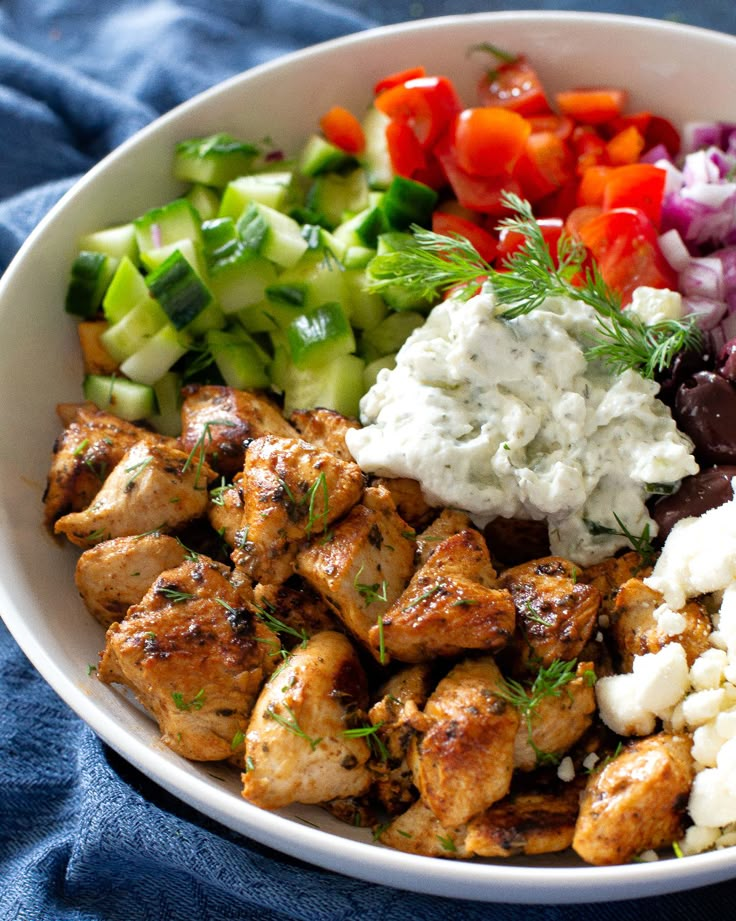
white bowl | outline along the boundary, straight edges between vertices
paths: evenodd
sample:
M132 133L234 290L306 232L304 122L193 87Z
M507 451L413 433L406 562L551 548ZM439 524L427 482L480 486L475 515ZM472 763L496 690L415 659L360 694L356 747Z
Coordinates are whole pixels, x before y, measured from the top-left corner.
M103 631L84 610L72 581L76 550L56 544L41 527L41 499L51 447L59 427L54 411L55 402L80 399L81 368L73 322L63 314L63 296L77 238L84 232L128 219L179 194L170 174L171 152L178 139L223 130L253 141L269 135L287 151L295 151L327 108L337 102L358 111L368 104L373 83L387 73L421 63L456 80L464 99L473 100L474 84L487 62L482 55L467 56L468 47L483 41L528 54L550 90L580 85L619 85L630 89L630 111L648 107L680 124L695 119L736 120L730 76L736 65L736 38L670 23L602 14L518 12L448 17L377 29L329 42L253 69L210 90L156 121L101 162L64 197L28 239L0 284L0 391L6 396L0 403L0 611L21 647L57 693L114 749L167 790L220 822L279 851L355 877L425 893L491 901L552 903L621 899L686 889L736 875L736 848L682 859L604 868L587 867L570 855L524 860L453 862L407 855L373 844L369 833L341 824L315 807L293 808L272 814L249 805L240 797L236 778L212 779L218 768L189 764L162 746L155 724L123 695L87 676L103 644Z

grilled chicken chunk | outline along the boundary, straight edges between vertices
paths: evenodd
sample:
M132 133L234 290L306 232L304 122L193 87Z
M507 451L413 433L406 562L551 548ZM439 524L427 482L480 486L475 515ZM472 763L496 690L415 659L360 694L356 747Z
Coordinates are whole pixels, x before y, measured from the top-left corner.
M369 640L374 647L378 646L381 631L386 651L394 658L407 662L427 661L437 656L452 656L471 649L490 651L502 648L514 634L515 606L507 590L495 588L496 578L482 534L469 528L439 543L426 563L415 573L405 591L388 609L381 625L374 624L369 633Z
M377 727L377 735L386 756L373 761L372 770L376 776L375 791L379 800L389 814L394 815L405 810L417 797L413 782L413 774L405 759L411 739L416 735L411 721L424 706L432 689L432 674L430 665L420 664L405 667L387 680L381 689L379 698L369 711L369 717L372 724Z
M587 643L596 624L601 595L595 587L580 582L577 578L578 569L570 562L558 557L545 557L507 569L499 576L498 585L510 591L516 608L519 635L516 642L516 649L522 670L535 672L540 665L548 666L556 659L571 660L579 655Z
M279 672L264 688L254 708L246 737L246 770L242 777L244 798L265 809L276 809L294 802L319 803L334 799L362 795L371 785L371 774L367 767L371 751L365 738L351 736L348 731L356 726L356 717L367 705L366 677L351 643L343 634L326 631L313 636L306 645L297 647Z
M207 517L213 529L222 535L222 539L229 548L234 548L238 542L238 536L241 529L244 510L244 499L242 489L242 475L238 474L234 478L232 484L223 487L217 486L211 490L206 510Z
M465 512L453 509L443 509L440 513L422 532L417 535L417 561L420 565L426 562L440 543L453 535L472 527L469 517Z
M279 640L259 619L229 579L228 568L202 557L161 573L138 605L132 606L122 622L111 624L97 674L103 682L127 685L158 722L164 743L178 753L189 759L207 761L242 757L242 736L246 729L250 712L263 683L276 665L280 648Z
M139 603L154 581L163 571L175 568L185 560L188 552L181 542L170 536L155 533L136 536L119 537L98 544L83 552L77 562L75 573L75 583L87 609L106 629L111 623L122 619L131 605Z
M386 477L377 477L373 480L372 485L385 487L392 496L398 512L405 521L414 528L422 528L427 524L433 513L433 509L425 499L418 481L409 478L399 477L394 478Z
M616 596L622 585L630 579L635 578L643 579L651 573L651 566L645 565L641 555L633 550L620 556L608 558L581 571L578 579L597 588L601 596L601 612L610 616L613 612Z
M272 623L273 628L278 632L285 647L291 648L305 639L325 630L340 630L341 625L328 608L324 600L313 589L297 576L293 576L286 582L278 584L257 584L254 588L253 601L266 621Z
M185 386L182 410L182 430L179 440L181 449L198 459L202 449L207 463L217 472L229 477L243 469L246 446L253 439L270 434L286 437L296 437L296 432L283 416L280 409L264 394L217 385L195 385Z
M56 522L55 532L65 534L71 542L85 548L110 538L147 533L153 531L174 531L204 514L208 498L207 484L215 475L206 465L191 465L187 455L169 444L142 441L136 443L124 454L97 494L93 503L83 511L67 514Z
M531 771L537 768L540 754L560 756L567 752L582 736L590 726L596 709L596 701L594 688L595 676L592 662L579 662L576 669L576 676L555 693L544 696L536 705L529 721L522 720L514 742L514 767L524 771Z
M360 428L360 424L357 420L349 418L333 410L321 408L306 410L296 410L291 413L290 421L302 439L323 450L332 453L343 461L355 462L345 442L345 435L348 430Z
M379 638L373 646L368 634L406 585L413 570L414 543L406 537L406 524L397 513L389 493L384 488L370 487L365 490L362 503L358 505L335 527L330 540L323 543L318 541L299 553L295 568L321 596L353 635L365 645L379 661L387 659Z
M700 603L696 601L690 601L680 613L684 619L684 629L676 634L668 634L655 617L655 613L664 603L664 597L657 591L650 588L639 579L634 578L624 583L617 594L613 614L611 631L620 660L622 672L632 672L634 656L657 652L670 642L680 643L685 651L689 665L710 646L709 639L712 628L711 620Z
M620 754L591 775L581 799L580 812L572 844L574 849L586 862L596 865L625 864L641 852L670 844L683 835L683 821L694 772L690 750L692 740L688 737L663 732L628 744Z
M420 734L410 743L408 758L419 794L445 828L456 828L486 809L508 793L513 770L514 741L519 727L519 713L499 695L503 680L497 665L490 656L468 659L456 665L438 685L415 724Z
M472 856L466 849L465 844L466 830L464 826L453 829L446 828L423 800L419 799L404 812L391 821L389 825L379 831L377 838L383 844L400 851L424 856L460 859Z
M256 581L267 583L283 582L292 573L294 560L301 544L324 533L332 523L342 516L360 500L364 486L364 476L356 464L344 461L301 440L266 436L252 442L247 451L242 482L245 507L242 523L242 538L237 541L232 557L236 565Z
M61 404L57 409L66 426L54 445L44 498L45 523L50 527L62 516L85 509L91 503L109 474L128 450L139 441L166 442L163 437L139 428L90 404Z

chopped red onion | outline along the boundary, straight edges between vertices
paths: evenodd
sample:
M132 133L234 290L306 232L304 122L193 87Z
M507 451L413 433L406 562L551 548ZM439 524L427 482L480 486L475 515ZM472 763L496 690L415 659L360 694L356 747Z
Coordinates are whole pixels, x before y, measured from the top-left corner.
M685 268L680 272L678 287L683 296L723 301L725 295L723 262L716 257L697 257L689 260Z
M660 235L658 241L661 252L671 267L678 273L683 271L690 261L691 255L677 228L673 228Z
M725 301L699 296L684 296L682 300L684 316L695 316L698 326L704 331L710 331L720 324L727 312L727 306Z

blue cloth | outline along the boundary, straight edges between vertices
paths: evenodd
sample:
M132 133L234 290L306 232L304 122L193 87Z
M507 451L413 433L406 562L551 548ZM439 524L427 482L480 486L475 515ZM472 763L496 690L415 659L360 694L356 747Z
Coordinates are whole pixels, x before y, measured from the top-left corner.
M335 875L278 855L210 821L168 795L107 749L43 682L0 623L0 766L0 921L202 921L235 919L327 921L400 921L497 919L539 921L648 918L652 921L713 918L730 914L736 884L726 883L692 893L614 904L560 907L484 905L404 893ZM0 6L0 270L5 267L26 235L74 180L120 142L170 107L236 72L302 46L374 25L426 16L502 8L506 4L475 0L358 0L354 3L302 0L119 0L113 5L90 0L4 0ZM622 0L604 5L579 1L576 8L645 14L736 32L736 4L731 0ZM523 3L524 8L566 8L566 3Z

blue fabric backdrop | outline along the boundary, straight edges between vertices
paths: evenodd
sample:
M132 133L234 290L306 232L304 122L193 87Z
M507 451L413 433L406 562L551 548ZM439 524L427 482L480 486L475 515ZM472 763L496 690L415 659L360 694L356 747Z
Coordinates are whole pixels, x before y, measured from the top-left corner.
M533 907L456 902L405 893L337 876L275 854L226 830L175 801L107 749L56 696L32 668L0 622L0 919L20 921L206 921L222 919L366 921L507 919L511 921L609 921L700 919L727 916L736 896L736 882L669 897L591 906ZM0 5L0 270L5 268L25 236L70 185L108 151L165 110L236 72L296 48L375 25L426 16L502 8L501 4L471 0L357 0L351 4L315 0L135 0L1 0ZM603 5L592 0L573 4L578 9L632 13L676 20L736 33L736 4L731 0L621 0ZM568 8L563 2L526 3L522 8Z

